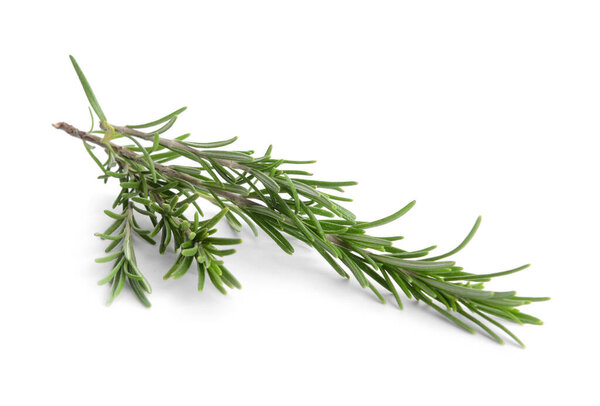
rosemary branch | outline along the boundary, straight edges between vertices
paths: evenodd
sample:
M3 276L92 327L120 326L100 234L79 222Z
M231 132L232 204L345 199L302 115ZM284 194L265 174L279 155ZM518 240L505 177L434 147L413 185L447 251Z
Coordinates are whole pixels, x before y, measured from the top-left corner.
M542 324L540 320L519 310L518 306L549 299L544 297L521 297L513 291L499 292L484 289L483 282L526 269L527 265L507 271L481 275L466 272L447 258L459 251L471 240L480 224L479 217L465 239L454 249L442 255L429 256L435 246L408 252L393 245L401 236L378 237L367 234L366 230L397 220L414 206L414 200L395 213L375 221L358 221L355 215L336 202L351 200L335 193L356 182L313 180L308 172L287 167L313 162L273 159L270 146L263 156L255 157L253 151L228 151L219 148L232 144L236 139L205 143L187 141L188 134L170 140L162 135L169 130L184 108L145 124L120 126L109 123L78 63L70 57L92 108L100 121L98 130L83 131L63 122L53 126L83 141L87 151L102 171L101 179L117 178L122 188L112 207L123 206L122 214L105 211L115 222L99 237L112 241L106 251L119 250L98 261L116 261L113 269L103 281L112 283L110 302L118 295L126 281L143 304L150 306L145 294L150 292L150 287L138 268L133 251L133 233L152 244L156 244L154 237L160 233L159 252L164 253L171 243L178 255L173 267L165 274L165 278L180 278L195 262L198 272L198 289L202 291L207 275L215 287L224 294L228 288L241 288L240 284L224 265L223 257L235 253L235 249L218 247L238 244L242 240L215 237L217 223L223 218L238 232L245 222L256 235L259 227L288 254L295 252L288 236L304 242L322 256L337 273L346 278L354 277L363 288L368 288L384 303L385 299L377 286L390 292L401 309L400 293L425 303L465 330L474 333L477 326L500 344L504 341L492 328L497 327L519 343L524 345L500 320L525 324ZM197 199L204 199L222 210L215 216L206 220ZM149 218L154 227L153 231L140 229L136 219L139 215ZM95 154L91 144L101 147L109 157L103 164ZM113 141L128 138L133 144L123 146ZM144 132L139 129L157 127L154 131ZM178 164L165 164L178 159ZM193 210L193 219L186 217Z

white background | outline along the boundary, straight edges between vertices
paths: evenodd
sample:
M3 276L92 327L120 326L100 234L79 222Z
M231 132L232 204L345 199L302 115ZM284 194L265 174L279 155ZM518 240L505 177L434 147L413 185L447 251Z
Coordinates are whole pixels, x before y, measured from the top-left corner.
M599 235L598 150L600 95L600 11L597 1L429 1L320 1L125 2L6 2L0 7L2 154L2 257L0 289L0 403L7 405L46 404L245 404L276 405L339 404L511 404L542 403L597 404L597 300ZM217 140L239 135L239 147L261 150L273 142L275 157L319 160L312 170L322 179L358 180L350 207L363 219L381 218L416 198L418 204L408 216L379 232L406 235L400 246L416 249L433 243L447 251L462 239L479 213L483 215L482 227L471 245L455 259L474 273L499 271L532 262L530 270L494 282L492 289L518 289L520 294L551 296L553 300L523 309L544 319L545 326L513 326L528 348L496 344L482 334L468 335L420 304L405 300L405 310L381 304L354 282L340 279L318 256L299 244L295 256L286 256L271 241L243 232L244 244L227 262L244 287L223 296L211 288L199 295L193 272L180 280L161 281L174 255L159 256L153 247L138 246L139 263L153 286L152 309L143 308L126 289L111 307L103 306L109 289L95 285L110 267L93 263L106 245L92 235L109 224L102 211L110 205L118 186L97 181L98 171L80 143L49 125L62 120L87 129L89 124L86 100L67 56L75 55L91 82L109 120L117 124L148 121L186 104L189 108L176 125L175 132L192 131L194 140Z

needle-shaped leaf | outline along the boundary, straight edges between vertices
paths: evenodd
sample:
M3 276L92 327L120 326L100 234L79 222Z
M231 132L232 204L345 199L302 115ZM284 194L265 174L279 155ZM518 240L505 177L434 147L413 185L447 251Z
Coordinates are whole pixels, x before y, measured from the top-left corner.
M255 170L249 170L249 174L250 173L258 179L259 179L264 186L268 189L276 193L278 193L280 189L278 184L268 176L259 171Z
M140 129L145 128L156 126L163 123L168 121L177 116L181 113L187 109L187 107L183 107L179 109L178 109L171 113L161 118L147 123L134 125L127 125L128 128L136 129Z
M222 272L221 279L225 282L227 282L230 287L239 289L243 288L241 284L227 268L223 266L220 266Z
M298 182L311 186L315 186L323 188L333 188L337 189L344 186L353 186L358 184L354 181L321 181L310 179L304 179L294 178L293 181Z
M412 201L404 207L391 215L375 221L364 223L360 223L355 225L355 227L364 229L369 228L377 227L394 221L401 217L409 211L416 203L416 201Z
M119 260L118 260L113 268L109 274L104 278L99 281L98 280L98 285L103 285L111 281L119 270L120 270L125 260L124 256L121 256Z
M103 165L100 161L92 151L90 145L84 140L83 139L83 144L85 148L88 153L92 158L94 161L102 171L102 172L106 174L107 172L106 168Z
M128 279L129 284L134 292L139 301L145 306L147 307L151 307L151 304L147 298L141 286L139 281Z
M464 248L471 240L473 238L481 223L481 216L479 216L476 221L472 228L466 237L457 247L450 251L442 255L434 257L428 258L429 261L433 261L445 258L455 254Z
M221 141L211 142L206 143L190 142L184 142L184 144L192 147L206 149L217 148L229 145L235 142L238 138L239 137L234 137L229 139Z
M100 258L95 259L95 262L98 263L104 263L109 262L117 258L124 253L122 252L124 251L120 251L110 255Z
M389 256L385 255L373 254L372 257L379 262L390 265L395 266L409 270L419 271L422 270L429 270L446 269L453 266L455 263L450 261L430 262L415 261L402 259Z
M197 287L198 291L202 291L204 287L206 272L205 268L203 263L199 262L197 262L198 276L198 280Z
M126 267L126 262L121 269L117 273L114 278L112 282L112 286L110 294L108 299L106 303L107 306L111 305L114 300L120 293L124 285L125 281L125 276L124 267Z
M468 281L482 281L489 280L494 277L503 276L511 274L527 269L531 265L527 264L510 270L500 272L485 274L471 274L464 276L450 276L443 278L447 281L461 280Z
M74 57L70 55L69 57L72 63L75 70L89 102L91 106L101 121L102 122L106 122L107 120L88 81L78 64Z
M205 228L209 229L213 227L228 213L229 209L229 208L225 207L211 219L205 222L201 222L201 225Z
M146 149L134 138L128 135L124 135L131 140L137 145L144 156L148 165L149 166L147 166L150 171L152 175L152 181L156 183L157 182L157 178L156 171L154 166L154 162L150 156L150 155Z

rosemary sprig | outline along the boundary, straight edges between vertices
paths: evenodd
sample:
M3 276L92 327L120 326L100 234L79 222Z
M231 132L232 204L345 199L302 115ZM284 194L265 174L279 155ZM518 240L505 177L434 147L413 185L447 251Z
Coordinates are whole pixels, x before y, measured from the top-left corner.
M362 287L368 288L384 303L385 299L379 289L388 290L402 309L400 293L425 303L465 330L474 333L476 325L501 344L504 340L491 328L498 327L522 346L521 341L501 323L500 319L521 324L542 324L540 320L519 310L520 306L549 298L518 296L515 291L499 292L484 289L483 283L494 278L524 270L528 265L507 271L481 275L466 272L447 258L461 250L472 238L480 224L479 217L465 239L454 249L442 255L430 256L433 246L414 251L402 250L393 244L403 237L379 237L368 234L365 230L395 221L411 210L415 202L411 202L392 215L373 221L359 221L354 214L337 202L350 200L338 194L355 182L314 180L308 172L295 168L313 161L295 161L273 158L271 146L262 156L255 157L253 151L220 150L237 139L201 143L186 141L189 134L171 139L163 137L186 108L181 108L159 119L143 124L119 126L108 122L88 82L75 59L70 57L91 106L99 119L99 128L85 132L63 122L53 125L84 142L85 148L102 171L101 179L117 178L122 188L113 207L122 206L122 213L105 212L116 221L100 237L111 241L106 252L116 251L98 262L116 261L113 269L100 283L112 283L110 302L120 293L126 280L142 303L149 306L146 296L152 290L137 266L133 249L133 233L150 243L160 234L159 252L164 253L172 243L178 257L164 277L178 279L195 263L198 271L198 289L202 290L207 276L217 289L226 294L225 287L240 288L240 284L224 265L222 257L233 254L236 250L220 247L241 243L240 239L216 238L216 225L223 218L237 231L246 223L256 235L258 226L287 253L292 254L294 249L288 238L292 237L315 249L338 274L345 278L354 277ZM197 199L204 200L222 209L216 216L206 219ZM147 217L154 226L154 231L142 230L135 215ZM109 157L103 164L89 144L100 146ZM116 144L117 139L129 140L127 145ZM140 130L148 128L157 128L147 133ZM193 220L185 216L193 210ZM165 165L176 159L178 164Z
M114 220L110 227L103 233L96 233L97 236L103 239L112 241L105 250L108 256L96 259L96 262L102 263L114 260L114 265L110 273L104 278L97 283L101 285L108 283L112 285L110 296L108 300L109 305L118 296L124 285L126 280L140 301L146 306L151 306L145 294L151 292L151 288L147 280L141 273L138 267L133 246L133 234L134 232L154 243L154 241L146 237L148 231L141 229L137 223L133 214L134 210L134 205L128 198L124 197L127 193L121 193L116 203L121 205L123 209L122 213L118 214L106 209L105 213ZM117 252L111 253L111 252L118 248Z

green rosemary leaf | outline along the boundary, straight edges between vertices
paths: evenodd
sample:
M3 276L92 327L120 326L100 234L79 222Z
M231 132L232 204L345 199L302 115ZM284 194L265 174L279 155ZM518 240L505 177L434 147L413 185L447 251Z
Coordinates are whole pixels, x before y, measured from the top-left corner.
M107 247L106 246L105 253L109 253L110 252L120 244L122 240L120 239L112 241Z
M385 304L386 302L385 298L384 298L378 290L370 283L367 285L370 289L377 297L381 302L381 303Z
M175 273L186 257L182 256L184 255L179 255L176 261L163 277L165 280L169 278L174 273Z
M121 182L120 185L123 188L131 188L136 189L140 187L141 182Z
M103 285L111 281L119 270L120 270L122 266L125 261L125 259L122 255L119 260L118 260L113 268L109 274L104 278L99 281L98 280L98 285Z
M160 247L159 252L162 254L166 251L167 247L171 240L171 230L168 222L163 220L163 224L161 236L161 240L159 245Z
M91 133L94 129L95 125L95 121L92 109L90 108L92 107L88 107L88 110L90 114L91 123L90 130L87 132ZM92 147L91 147L92 149L94 148Z
M147 152L152 153L158 150L159 146L160 139L160 135L157 131L155 134L154 132L153 144L152 148ZM153 157L152 159L154 159Z
M283 170L282 173L289 175L296 175L309 176L313 176L313 173L307 172L308 171L294 170Z
M259 236L257 228L250 218L245 214L238 208L234 206L231 206L230 209L233 212L238 216L248 225L255 237ZM234 221L236 231L241 231L241 224L233 215L231 212L231 216L226 216L231 226L231 219L235 220Z
M486 274L473 274L465 276L450 276L445 278L446 281L460 280L471 281L480 281L489 280L494 277L503 276L518 272L528 268L531 265L527 264L520 267L505 271L501 272L492 273Z
M185 249L181 251L181 254L184 256L191 256L191 257L195 256L198 251L198 247L197 246L193 246L195 247Z
M124 214L118 214L113 212L109 210L104 210L104 213L108 216L112 218L117 220L121 220L125 218L126 215ZM109 233L104 233L107 234Z
M229 213L226 214L225 218L229 225L234 231L239 232L241 231L242 227L242 225L233 214L229 212Z
M340 187L347 186L353 186L358 184L354 181L321 181L309 179L305 179L293 178L292 180L296 182L300 182L307 185L311 186L315 186L323 188L334 188L336 189Z
M515 296L512 298L529 302L534 302L547 301L551 299L550 297L521 297Z
M82 140L84 146L86 150L90 156L102 171L103 173L107 174L107 170L105 169L103 165L93 152L92 153L91 146L84 140Z
M110 171L109 172L108 170L104 172L111 177L120 178L118 179L127 177L127 174L123 173L118 173Z
M135 261L130 261L128 264L133 274L139 276L138 281L139 284L142 289L149 294L153 292L150 285L147 280L142 274Z
M120 293L124 285L125 281L125 274L124 269L127 265L127 263L124 263L122 269L117 272L113 281L111 292L106 304L111 305L114 300Z
M204 265L200 262L198 260L197 264L198 274L198 280L197 287L198 291L202 291L204 286L206 273Z
M454 316L450 313L444 309L438 306L429 299L424 296L422 296L425 302L448 319L460 327L473 334L477 333L473 328L468 325Z
M522 348L526 348L523 342L513 333L507 328L503 325L497 321L491 318L474 307L468 304L468 303L466 304L465 304L469 309L483 318L492 324L496 326L501 329L517 342Z
M388 272L388 269L383 268L385 269L385 270L402 290L406 296L410 299L413 297L409 288L408 282L403 279L407 277L408 276L403 273L399 272Z
M487 305L481 302L471 298L470 302L476 305L477 308L487 313L507 320L512 321L518 324L522 325L523 323L516 315L504 308L499 308Z
M128 279L128 282L130 286L134 292L139 301L145 306L147 307L151 307L151 304L147 298L143 290L140 286L138 281L130 279Z
M249 174L250 173L258 179L259 179L264 186L268 189L276 193L278 193L280 189L278 184L269 177L261 172L256 170L249 170Z
M140 207L133 205L133 209L139 213L145 215L149 217L154 216L154 213L150 211L143 209L140 208Z
M472 228L464 240L454 249L442 255L434 257L428 258L429 261L433 261L445 258L455 254L464 248L468 244L475 234L480 225L481 221L481 216L479 216L476 221Z
M212 228L213 227L228 213L229 209L228 207L224 207L220 212L211 219L207 221L203 222L201 222L202 226L208 229Z
M212 151L214 150L204 151L198 151L198 155L207 158L227 160L240 163L248 163L253 161L252 157L244 153L228 151Z
M98 263L104 263L109 262L119 257L119 256L123 255L123 250L119 251L110 255L100 258L95 259L95 262Z
M232 249L220 250L212 248L209 246L207 246L207 251L211 252L213 254L221 257L235 254L237 251L234 249Z
M325 233L332 234L342 234L346 232L349 228L346 226L335 224L330 223L326 221L320 221L320 224Z
M364 275L362 271L352 258L346 254L342 253L342 255L340 258L343 263L348 267L359 283L363 288L368 286L369 283Z
M401 217L409 211L416 203L416 201L412 201L404 207L395 213L391 215L378 220L366 223L359 223L354 227L361 228L371 228L380 226L394 221Z
M458 309L458 313L459 313L470 320L476 324L481 328L488 334L489 334L491 338L498 342L500 344L504 344L504 342L498 335L482 322L462 309Z
M310 221L310 224L312 224L320 237L324 240L328 239L327 238L319 220L317 220L311 208L309 208L305 205L303 203L299 202L301 212L305 213L308 217Z
M121 240L125 234L123 231L121 234L115 235L116 236L100 233L95 233L94 235L101 238L101 239L116 240Z
M89 83L83 72L79 66L77 62L73 56L69 55L71 61L86 95L87 98L91 106L101 121L102 123L107 121L106 117L103 112Z
M154 165L154 162L150 156L150 155L146 149L134 138L128 135L124 135L131 140L138 146L140 150L143 154L148 164L148 168L152 174L152 178L153 182L157 183L157 176Z
M181 156L177 152L171 151L167 151L165 152L152 154L151 157L156 163L164 163L177 158Z
M397 241L402 240L405 238L402 236L393 236L389 237L378 237L389 241ZM398 250L396 251L394 252L407 252L394 247L392 248ZM437 248L437 246L432 246L435 248ZM390 252L392 252L391 250Z
M227 238L210 237L205 240L205 242L214 245L229 245L242 244L242 239Z
M256 205L245 208L249 215L250 214L258 215L270 218L278 222L284 221L286 219L281 214L263 206Z
M345 241L350 241L368 248L383 249L383 247L391 245L391 242L384 239L380 239L375 237L357 235L342 234L338 237Z
M129 262L128 264L128 268L130 268L126 271L125 272L128 279L132 279L138 281L140 281L144 279L141 275L131 272L130 273L131 267L131 262Z
M516 309L511 309L507 311L514 313L519 319L522 323L532 324L537 325L542 325L543 323L541 320L535 317L525 313L521 312Z
M318 162L315 160L303 160L305 161L299 160L283 160L283 163L290 164L312 164Z
M431 249L425 249L416 251L408 252L396 252L389 255L398 258L406 258L404 259L413 258L419 258L427 255L430 253Z
M236 180L234 176L230 173L226 167L220 164L217 160L211 159L209 159L214 171L226 182L223 186L233 184L235 184Z
M431 285L439 289L446 291L464 298L475 299L493 298L495 292L474 289L465 287L463 286L445 282L430 278L426 279L427 284ZM414 276L422 281L426 278L416 275Z
M285 213L289 219L291 219L293 223L297 226L300 232L306 237L308 241L312 242L314 241L314 237L302 221L288 206L278 194L271 192L271 196L273 200L277 202L279 209Z
M333 200L345 202L353 202L353 199L347 197L334 195L326 193L323 193L323 196L327 197L328 199ZM342 191L341 188L340 191Z
M254 221L272 240L285 252L291 255L294 251L294 250L290 243L277 230L268 223L262 219L254 215L250 214L250 216Z
M336 214L349 221L353 222L356 220L356 216L351 212L343 207L332 202L329 202L331 210Z
M185 275L189 269L194 258L193 256L184 256L183 260L178 267L172 274L171 276L173 279L177 279Z
M152 232L150 233L150 237L153 237L157 235L159 231L163 228L164 224L164 220L162 218L156 225Z
M319 253L332 267L338 274L347 279L351 278L350 277L342 268L326 251L322 249L317 246L315 246L315 248Z
M216 288L224 295L228 294L227 293L226 289L224 288L223 283L220 277L213 269L213 267L209 267L208 270L208 274L211 281L215 287Z
M409 287L419 288L417 289L423 294L421 295L426 295L432 298L437 299L440 295L433 287L429 286L429 284L418 279L413 279L410 284Z
M392 293L400 309L403 309L403 304L397 291L393 283L385 269L381 269L382 274L384 277L386 284L388 288Z
M187 107L183 107L157 120L148 123L135 125L127 125L128 128L137 129L141 129L155 126L161 124L170 120L177 116L181 113L187 109Z
M222 273L221 278L223 282L227 282L230 287L233 288L241 289L243 287L240 283L226 267L222 266L220 266Z
M406 260L389 256L386 256L377 254L373 254L372 257L379 262L386 264L403 268L411 271L430 270L446 269L454 265L455 263L450 261L434 262L426 262Z
M294 201L295 208L295 212L297 215L300 211L300 208L301 202L299 198L295 187L293 182L292 181L288 176L284 174L284 178L286 179L289 189L289 192L291 196Z
M238 138L239 137L234 137L229 139L221 141L211 142L206 143L188 142L184 142L184 145L186 145L197 148L209 149L213 148L217 148L229 145L235 142Z

